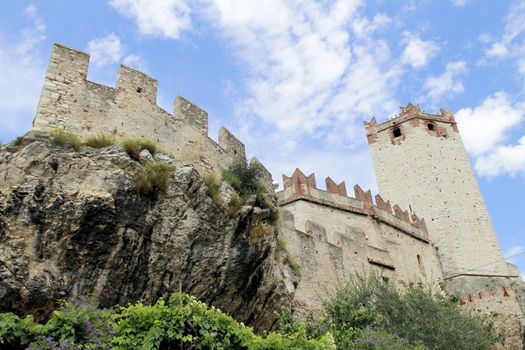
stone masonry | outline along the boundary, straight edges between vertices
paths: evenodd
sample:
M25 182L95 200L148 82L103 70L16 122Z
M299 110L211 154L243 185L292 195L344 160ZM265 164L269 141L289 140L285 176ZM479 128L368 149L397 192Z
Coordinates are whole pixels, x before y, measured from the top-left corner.
M351 275L377 273L385 280L401 285L412 282L423 282L432 286L443 282L448 291L459 296L462 305L474 311L491 314L503 337L503 345L508 349L523 349L525 298L525 286L516 268L505 261L452 113L442 110L439 115L423 113L416 105L408 104L397 117L378 125L375 117L365 125L380 193L373 200L371 192L354 186L354 197L348 196L344 182L338 184L330 178L326 179L326 190L318 189L314 173L306 177L298 168L291 177L283 176L284 190L277 193L278 202L284 210L283 225L279 235L286 243L288 254L301 266L300 279L287 278L287 289L294 293L295 312L300 315L322 312L322 303L336 286ZM32 128L45 131L61 128L83 137L90 134L109 133L120 139L128 137L151 139L159 143L163 150L174 155L180 165L193 164L200 172L219 171L236 161L246 159L244 144L225 128L220 129L217 143L208 137L208 113L180 95L175 99L173 115L156 106L157 80L126 66L120 66L116 89L86 80L90 55L55 43ZM266 187L273 193L272 175L264 168L262 179Z
M224 128L219 131L218 144L208 137L208 113L182 96L175 98L173 116L156 105L157 91L157 81L143 73L125 66L120 66L116 88L101 85L87 80L89 54L55 43L52 49L51 57L35 119L33 123L33 129L49 131L55 128L60 128L82 136L99 133L112 134L118 138L132 137L151 139L159 143L164 151L177 155L178 164L193 164L201 171L217 171L228 166L236 160L245 159L245 146L234 135Z
M287 243L287 249L301 267L301 277L295 293L295 313L304 315L310 312L321 313L321 306L336 286L357 273L364 275L376 273L384 279L400 285L412 282L423 282L434 286L442 277L441 269L435 246L430 241L424 220L383 199L380 195L376 195L374 204L370 190L365 192L357 184L354 188L355 197L347 196L344 182L338 185L330 178L326 179L327 191L317 189L314 173L306 177L298 168L291 177L284 176L284 190L278 193L279 203L285 209L284 224L280 234Z

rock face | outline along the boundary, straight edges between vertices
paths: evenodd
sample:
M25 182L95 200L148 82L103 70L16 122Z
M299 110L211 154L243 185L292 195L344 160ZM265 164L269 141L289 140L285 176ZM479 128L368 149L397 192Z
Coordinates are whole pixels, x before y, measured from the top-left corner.
M293 295L282 279L281 267L273 258L274 236L265 237L254 244L250 243L249 230L254 209L232 218L209 197L207 187L197 172L191 167L177 168L171 177L166 192L144 195L137 192L134 177L144 166L132 160L120 146L112 146L101 149L83 148L77 151L67 147L52 144L45 134L32 132L17 144L0 147L0 312L13 311L20 314L31 313L42 320L53 310L55 300L93 294L103 305L125 304L139 300L153 302L160 297L166 297L172 292L181 290L217 307L257 329L269 329L275 322L274 311L290 305Z

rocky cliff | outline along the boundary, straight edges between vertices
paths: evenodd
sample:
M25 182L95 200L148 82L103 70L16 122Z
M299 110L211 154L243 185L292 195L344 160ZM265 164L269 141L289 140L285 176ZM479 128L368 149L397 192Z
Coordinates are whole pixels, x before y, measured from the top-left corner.
M269 329L275 322L274 311L290 305L293 291L283 280L280 266L273 258L274 236L266 236L254 243L249 234L254 208L245 206L233 219L209 197L207 185L192 167L177 164L165 191L147 195L141 194L136 190L135 176L144 166L130 158L120 145L98 149L84 147L78 150L53 144L45 133L31 132L21 139L0 148L0 312L13 311L19 314L33 313L39 319L45 318L54 307L56 300L91 294L103 305L125 304L138 300L150 302L180 290L219 308L257 329ZM164 161L176 163L176 159L161 155Z

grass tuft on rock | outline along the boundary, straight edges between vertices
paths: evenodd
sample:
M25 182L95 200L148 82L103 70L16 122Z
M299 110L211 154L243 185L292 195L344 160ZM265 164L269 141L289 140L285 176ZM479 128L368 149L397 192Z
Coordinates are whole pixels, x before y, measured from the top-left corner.
M159 147L155 141L146 139L127 138L122 141L122 145L130 157L138 161L140 152L145 149L149 151L153 156L159 151Z
M266 223L262 222L258 222L252 224L249 231L250 243L253 245L257 245L262 238L269 236L273 236L275 233L275 228L272 226Z
M150 162L145 165L145 169L137 175L136 182L137 190L142 193L145 194L158 191L165 191L167 188L169 179L174 169L169 163L154 161L156 162Z
M112 136L104 133L97 133L99 134L92 135L88 137L84 144L85 145L89 147L96 148L101 148L109 146L114 144L116 139Z
M80 149L81 145L82 145L80 139L76 136L71 133L68 132L63 129L60 129L56 128L58 129L53 129L51 132L51 140L54 144L63 146L67 146L71 147L76 150Z
M211 172L204 175L203 179L208 188L208 194L216 205L221 206L222 204L222 200L220 194L220 187L221 181L219 175L215 173Z

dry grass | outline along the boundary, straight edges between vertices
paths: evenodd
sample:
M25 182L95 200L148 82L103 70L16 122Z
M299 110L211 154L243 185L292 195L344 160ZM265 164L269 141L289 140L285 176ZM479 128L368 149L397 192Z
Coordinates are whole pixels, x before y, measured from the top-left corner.
M258 223L254 223L251 227L249 232L250 242L253 246L254 245L258 244L260 240L264 237L271 236L273 236L275 233L274 227L265 223L260 222Z
M291 269L294 273L295 275L299 275L301 270L301 266L299 265L295 259L288 254L287 256L286 254L285 260L284 262L289 265Z
M96 148L101 148L109 146L114 144L116 139L112 136L107 134L101 133L97 133L99 134L92 135L88 137L84 144L85 145L89 147Z
M230 218L234 217L238 212L242 206L242 201L238 193L237 192L233 192L232 194L226 210L227 214Z
M150 162L145 165L145 170L138 174L136 178L136 184L138 191L145 194L150 193L154 191L165 191L168 185L168 182L173 171L173 167L167 163L161 162Z
M81 145L80 139L76 136L62 129L53 129L51 132L51 140L54 144L63 146L67 146L71 147L76 150L80 149Z
M221 184L220 177L215 173L211 172L204 175L203 179L208 188L208 194L216 205L221 206L222 204L222 200L220 194L220 182Z
M122 145L130 157L138 161L140 152L145 149L149 151L153 155L159 151L159 148L156 142L151 140L145 139L141 139L127 138L122 141Z

